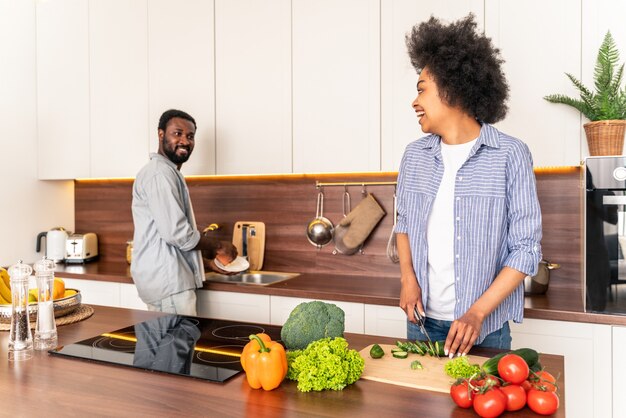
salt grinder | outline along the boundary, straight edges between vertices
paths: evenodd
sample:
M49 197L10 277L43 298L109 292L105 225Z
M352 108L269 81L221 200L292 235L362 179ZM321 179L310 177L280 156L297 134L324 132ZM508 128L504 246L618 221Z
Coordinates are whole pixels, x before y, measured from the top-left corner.
M24 264L19 259L18 263L12 266L7 270L10 277L12 304L11 326L10 331L8 349L8 357L9 361L17 361L30 359L33 354L33 340L30 328L28 306L28 300L29 278L32 272L32 268L28 265Z
M54 315L53 296L55 262L45 257L41 260L37 261L34 265L35 274L38 288L38 301L37 320L35 329L34 346L35 350L48 350L57 347L57 333Z

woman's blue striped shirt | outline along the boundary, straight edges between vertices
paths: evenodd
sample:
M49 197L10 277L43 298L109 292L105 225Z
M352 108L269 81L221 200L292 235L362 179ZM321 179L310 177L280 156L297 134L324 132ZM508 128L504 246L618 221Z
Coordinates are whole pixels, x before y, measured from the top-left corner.
M499 131L491 125L483 124L479 136L466 161L456 174L454 217L455 244L455 291L457 299L454 314L455 318L460 318L488 288L502 268L507 266L529 275L536 274L541 256L541 213L537 195L531 153L524 143ZM441 153L440 136L429 135L409 144L402 159L398 177L398 218L395 232L408 234L414 270L422 291L424 307L428 306L427 228L429 212L440 185L444 170ZM524 298L523 285L519 285L484 321L477 344L509 320L520 323L523 318Z

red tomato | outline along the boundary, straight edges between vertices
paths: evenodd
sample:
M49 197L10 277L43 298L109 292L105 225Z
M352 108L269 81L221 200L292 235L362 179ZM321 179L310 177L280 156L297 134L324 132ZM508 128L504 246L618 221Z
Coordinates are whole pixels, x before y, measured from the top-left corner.
M467 408L471 407L473 403L472 394L470 389L466 380L464 380L453 384L450 389L450 394L452 398L456 405L462 408Z
M556 387L556 380L554 376L546 371L542 370L535 373L529 378L532 382L533 386L539 389L545 389L548 391L555 392L557 388Z
M541 415L550 415L556 412L559 406L559 396L554 392L536 389L532 389L528 392L527 399L527 403L530 409L534 412Z
M527 392L531 389L535 387L534 386L529 380L526 380L522 382L520 386Z
M494 418L499 416L506 410L507 397L498 387L493 387L484 393L478 393L474 395L473 407L475 411L480 417L487 418Z
M515 354L507 354L500 359L498 363L498 372L501 378L508 382L516 384L520 384L527 379L530 371L527 363L523 358Z
M506 411L516 411L522 409L526 404L527 395L525 390L522 386L514 384L503 386L499 389L507 396Z
M474 381L473 382L474 385L482 387L483 386L500 386L500 380L496 377L495 376L490 374L486 374Z

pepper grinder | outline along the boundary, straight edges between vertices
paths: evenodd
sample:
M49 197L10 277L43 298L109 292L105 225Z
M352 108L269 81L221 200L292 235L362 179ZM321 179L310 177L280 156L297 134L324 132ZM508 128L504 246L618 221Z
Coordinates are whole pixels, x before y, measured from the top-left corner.
M32 268L28 265L24 264L19 259L18 263L12 266L7 270L10 277L12 304L11 326L10 331L8 349L8 355L9 361L17 361L30 359L33 354L33 340L30 328L28 306L28 294L29 278L32 272Z
M37 320L35 329L34 346L35 350L48 350L57 347L57 333L54 314L53 298L54 272L57 263L52 260L45 257L41 260L37 261L34 265L35 274L38 288L38 301Z

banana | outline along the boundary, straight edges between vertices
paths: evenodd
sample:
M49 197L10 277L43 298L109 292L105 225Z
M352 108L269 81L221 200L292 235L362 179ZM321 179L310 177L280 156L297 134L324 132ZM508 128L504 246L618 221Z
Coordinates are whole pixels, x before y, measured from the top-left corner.
M0 267L0 277L4 282L6 285L6 286L10 288L10 278L7 271L4 268Z
M0 296L0 305L9 304L11 304L11 302L6 301L2 296L1 294Z
M7 303L11 303L12 298L11 297L11 293L9 277L6 271L6 270L0 268L0 295L6 302Z

